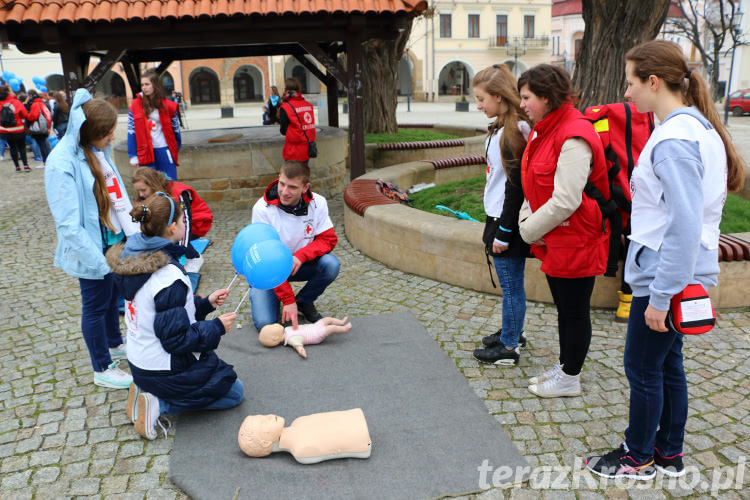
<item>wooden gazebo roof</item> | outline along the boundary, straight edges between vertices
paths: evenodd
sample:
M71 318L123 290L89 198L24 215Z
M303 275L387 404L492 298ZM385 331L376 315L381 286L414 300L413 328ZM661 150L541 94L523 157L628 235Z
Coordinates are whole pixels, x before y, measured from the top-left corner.
M60 53L68 93L81 86L92 88L115 63L121 63L134 93L139 88L140 62L159 61L162 72L174 60L291 54L328 86L335 86L337 80L347 88L350 112L350 150L353 178L364 172L364 137L362 107L363 42L372 39L393 39L408 26L409 21L427 8L426 0L0 0L0 39L4 42L12 42L24 53L47 51ZM329 125L338 126L335 92L329 92ZM308 52L326 68L325 74L304 57ZM88 74L88 66L91 55L100 58L100 64ZM344 69L336 60L339 52L346 52L348 66Z

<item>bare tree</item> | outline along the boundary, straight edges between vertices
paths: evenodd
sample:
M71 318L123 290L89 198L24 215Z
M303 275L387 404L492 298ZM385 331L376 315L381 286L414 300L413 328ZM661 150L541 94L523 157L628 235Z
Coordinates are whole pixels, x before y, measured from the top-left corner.
M673 3L682 11L682 18L669 18L666 23L665 32L682 36L689 40L701 55L701 60L713 92L714 98L718 98L719 84L719 67L720 57L742 43L740 31L733 28L738 22L739 1L730 0L674 0Z
M653 39L660 31L668 12L670 0L640 0L636 1L618 0L582 0L582 13L585 24L585 29L580 52L577 57L573 79L574 86L581 90L581 109L591 105L622 101L625 88L625 55L629 49L641 42Z

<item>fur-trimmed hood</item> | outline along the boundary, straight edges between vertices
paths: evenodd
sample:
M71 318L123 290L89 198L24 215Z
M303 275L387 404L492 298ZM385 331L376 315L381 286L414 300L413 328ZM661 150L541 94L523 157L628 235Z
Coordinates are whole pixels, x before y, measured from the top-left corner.
M161 250L151 253L140 253L124 258L120 258L126 244L120 242L109 249L106 254L107 262L113 272L115 282L122 296L127 300L133 300L137 292L148 280L154 272L172 262L173 258L167 253Z

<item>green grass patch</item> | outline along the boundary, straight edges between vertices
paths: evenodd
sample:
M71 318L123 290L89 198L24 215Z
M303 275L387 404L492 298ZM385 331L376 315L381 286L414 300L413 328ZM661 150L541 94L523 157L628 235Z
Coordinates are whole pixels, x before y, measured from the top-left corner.
M720 226L720 230L722 234L738 233L743 232L750 232L750 201L734 194L728 194L722 215L722 220Z
M431 129L405 128L399 128L397 134L377 133L369 133L365 134L365 143L383 143L406 142L412 142L451 139L461 138L457 135L444 133L435 131Z
M466 212L472 217L480 222L484 222L486 217L483 206L483 197L485 181L485 174L476 177L444 184L420 191L408 196L414 202L414 207L424 211L454 217L452 214L435 209L435 205L442 205L454 210Z
M442 205L455 210L467 212L470 216L484 223L486 217L483 207L483 197L485 181L485 174L476 177L448 183L431 188L426 189L410 195L410 199L414 202L414 207L424 211L453 217L453 215L435 209L435 205ZM729 194L724 207L720 226L721 234L750 232L750 201L734 194ZM403 186L404 190L409 186Z

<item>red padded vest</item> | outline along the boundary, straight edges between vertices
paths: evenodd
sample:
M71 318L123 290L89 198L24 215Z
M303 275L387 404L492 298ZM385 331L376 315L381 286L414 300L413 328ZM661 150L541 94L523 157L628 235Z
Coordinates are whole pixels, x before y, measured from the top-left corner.
M144 113L142 98L140 94L132 101L131 108L133 115L134 128L136 139L138 161L140 165L148 165L154 162L154 153L152 145L151 135L146 125L148 117ZM159 109L159 114L162 130L169 150L175 165L178 165L178 149L174 131L172 127L171 119L177 112L178 107L177 103L166 99L162 99L162 105Z

